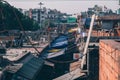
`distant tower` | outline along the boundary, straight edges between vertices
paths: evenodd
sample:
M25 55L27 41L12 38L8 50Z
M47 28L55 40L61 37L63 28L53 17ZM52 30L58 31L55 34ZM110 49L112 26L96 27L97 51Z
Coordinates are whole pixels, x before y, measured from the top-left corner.
M39 12L40 16L39 15L40 19L39 17L40 27L42 26L41 18L42 12L41 14L42 9L41 6L44 4L41 2L39 3L40 7L40 13Z
M120 4L120 0L119 1L119 6Z

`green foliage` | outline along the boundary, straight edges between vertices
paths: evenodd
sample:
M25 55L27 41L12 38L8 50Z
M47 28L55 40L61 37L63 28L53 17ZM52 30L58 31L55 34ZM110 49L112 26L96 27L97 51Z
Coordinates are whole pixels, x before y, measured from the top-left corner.
M0 2L0 30L22 30L22 28L25 30L35 30L39 29L39 26L35 21L24 15L19 11L17 11L19 10L15 8L10 6L7 4Z

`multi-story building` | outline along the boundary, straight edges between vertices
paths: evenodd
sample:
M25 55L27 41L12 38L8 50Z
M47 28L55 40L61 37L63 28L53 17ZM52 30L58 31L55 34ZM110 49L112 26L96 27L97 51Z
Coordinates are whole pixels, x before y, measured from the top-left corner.
M46 8L41 8L43 9L34 8L36 9L30 9L27 11L26 11L25 15L29 16L31 18L40 24L41 27L42 25L42 24L45 20L47 15L46 12Z
M103 12L102 8L103 7L96 5L92 8L88 8L87 15L89 17L90 17L94 14L95 14L99 15L102 11Z
M46 21L47 20L54 22L54 23L59 21L63 19L64 17L62 16L67 15L65 13L61 13L61 12L55 9L47 9L46 7L42 7L44 8L38 9L40 8L30 9L24 13L25 15L30 17L30 18L34 20L40 24L40 26L44 26L44 24Z
M120 8L115 12L118 14L120 14Z

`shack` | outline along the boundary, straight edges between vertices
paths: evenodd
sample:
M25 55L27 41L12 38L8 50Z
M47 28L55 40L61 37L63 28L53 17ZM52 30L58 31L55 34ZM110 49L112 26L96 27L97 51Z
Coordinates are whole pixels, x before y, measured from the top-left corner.
M99 18L97 19L99 23L100 26L101 24L101 31L105 32L106 33L110 33L108 34L114 33L114 36L120 36L120 29L119 31L120 27L120 15L116 15L118 14L114 15L106 15L101 17L97 17Z

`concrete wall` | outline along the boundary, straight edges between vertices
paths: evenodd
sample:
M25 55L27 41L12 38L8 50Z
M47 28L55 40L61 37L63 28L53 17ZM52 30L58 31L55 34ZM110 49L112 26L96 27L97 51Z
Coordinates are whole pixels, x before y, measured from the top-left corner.
M99 49L99 57L100 55L99 60L99 80L120 80L120 42L117 42L113 40L101 40L99 46L100 46Z

